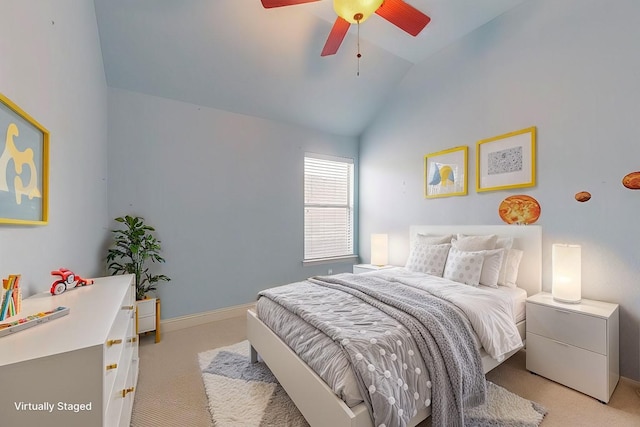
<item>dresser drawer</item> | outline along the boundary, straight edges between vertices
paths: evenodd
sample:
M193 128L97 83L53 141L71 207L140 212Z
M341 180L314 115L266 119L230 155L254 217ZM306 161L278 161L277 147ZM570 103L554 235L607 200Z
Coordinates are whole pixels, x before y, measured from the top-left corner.
M103 385L105 405L108 399L107 395L110 393L114 386L114 382L116 381L117 371L122 362L123 354L126 353L127 343L127 339L131 336L134 318L133 320L134 311L130 303L128 292L118 310L114 322L107 336L107 340L104 344L104 368L105 372Z
M559 342L538 335L527 331L526 369L533 372L596 398L604 402L608 402L610 397L607 357L603 355Z
M118 426L126 397L123 393L123 390L126 390L126 380L128 372L128 366L122 366L118 368L117 377L113 388L105 397L109 400L106 402L105 421L104 426Z
M127 308L121 308L118 313L114 322L108 334L105 344L105 360L107 364L115 363L120 358L120 354L126 343L127 334L127 330L132 322L133 311Z
M133 359L130 367L125 385L127 392L123 400L121 415L119 426L124 427L130 426L131 422L132 409L137 385L138 362L137 359Z
M113 385L110 390L105 391L106 422L105 426L116 426L121 415L126 396L133 391L128 384L132 362L134 354L132 341L125 339L117 366L113 373L115 375ZM130 321L125 336L130 337L133 332L133 322Z
M557 341L604 355L607 355L607 320L596 316L569 311L558 308L528 302L526 306L526 321L527 334L531 333Z

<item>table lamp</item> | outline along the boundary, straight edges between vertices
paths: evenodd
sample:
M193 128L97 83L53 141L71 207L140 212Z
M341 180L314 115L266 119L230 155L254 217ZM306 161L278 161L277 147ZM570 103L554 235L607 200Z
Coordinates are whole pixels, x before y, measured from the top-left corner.
M388 234L371 234L371 265L382 266L387 265L388 261Z
M579 303L581 300L581 246L577 245L563 244L552 244L552 295L554 300L566 303Z

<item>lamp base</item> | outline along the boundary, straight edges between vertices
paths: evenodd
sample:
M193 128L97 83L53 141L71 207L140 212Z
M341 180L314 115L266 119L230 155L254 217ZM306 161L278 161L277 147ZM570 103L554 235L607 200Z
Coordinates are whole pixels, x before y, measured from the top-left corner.
M565 303L570 304L577 304L581 303L581 299L573 300L569 300L560 298L553 296L553 300L557 302Z

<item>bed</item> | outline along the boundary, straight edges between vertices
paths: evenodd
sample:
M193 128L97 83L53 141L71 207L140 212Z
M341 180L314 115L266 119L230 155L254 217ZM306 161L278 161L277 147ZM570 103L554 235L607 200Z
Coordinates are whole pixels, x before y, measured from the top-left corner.
M248 310L247 336L251 346L252 361L256 361L258 356L267 364L311 426L374 426L366 401L357 404L337 396L335 389L330 386L277 334L259 318L255 309ZM513 239L513 248L522 251L522 258L518 268L517 288L514 292L514 322L519 335L524 340L526 320L522 318L525 297L541 291L541 229L537 226L411 226L409 232L411 248L420 236L431 235L459 234L472 236L477 235L494 235ZM482 371L485 373L496 367L519 349L519 347L497 359L492 357L482 348L481 353ZM411 418L407 425L416 425L430 415L431 407L427 404L419 409ZM395 273L387 271L390 275Z

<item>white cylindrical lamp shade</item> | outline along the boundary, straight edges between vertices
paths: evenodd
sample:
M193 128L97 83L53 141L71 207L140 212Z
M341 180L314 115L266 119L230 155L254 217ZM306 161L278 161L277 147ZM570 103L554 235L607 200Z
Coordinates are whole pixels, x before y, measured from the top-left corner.
M388 234L371 234L371 265L383 266L388 264Z
M552 244L552 295L555 301L570 303L579 303L581 300L581 248L579 245L557 244Z

